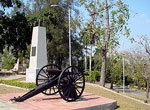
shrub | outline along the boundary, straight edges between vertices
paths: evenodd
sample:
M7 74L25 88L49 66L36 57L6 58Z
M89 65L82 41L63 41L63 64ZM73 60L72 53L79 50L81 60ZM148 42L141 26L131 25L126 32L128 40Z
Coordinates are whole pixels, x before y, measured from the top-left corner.
M92 82L99 81L100 77L99 71L97 70L95 70L87 73L89 73L89 76L86 76L86 80L89 80L87 81Z

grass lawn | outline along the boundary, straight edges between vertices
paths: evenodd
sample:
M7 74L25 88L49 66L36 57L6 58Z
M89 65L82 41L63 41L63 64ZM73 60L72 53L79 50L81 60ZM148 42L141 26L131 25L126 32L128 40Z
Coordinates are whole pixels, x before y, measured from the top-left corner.
M146 97L137 95L138 94L126 93L126 95L136 99L140 100L144 102L144 100L148 100L149 105L150 103L150 98L146 99Z
M150 110L150 106L140 103L125 97L119 95L108 91L96 86L91 86L93 85L86 84L85 92L87 92L102 96L104 97L113 99L117 101L117 110Z

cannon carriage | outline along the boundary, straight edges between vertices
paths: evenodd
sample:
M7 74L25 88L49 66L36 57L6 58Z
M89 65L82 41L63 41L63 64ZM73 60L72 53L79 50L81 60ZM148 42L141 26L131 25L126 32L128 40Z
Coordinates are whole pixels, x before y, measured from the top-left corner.
M15 96L13 99L9 99L12 101L17 102L22 102L27 99L28 99L42 92L43 94L48 95L54 95L57 93L59 93L61 97L65 100L69 102L74 101L78 99L79 99L83 92L85 87L85 75L88 75L82 72L79 68L75 66L71 66L67 67L63 70L58 66L54 64L48 64L50 65L45 65L45 66L41 68L36 77L36 83L37 87L20 97L20 96L16 98Z

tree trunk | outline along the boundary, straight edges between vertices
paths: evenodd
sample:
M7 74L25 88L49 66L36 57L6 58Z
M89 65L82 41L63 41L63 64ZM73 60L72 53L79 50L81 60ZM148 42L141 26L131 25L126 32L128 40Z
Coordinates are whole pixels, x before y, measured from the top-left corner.
M145 87L146 89L147 87L147 81L144 77Z
M85 72L87 69L87 49L86 47L85 54Z
M149 88L150 90L149 85L149 79L147 79L147 85L146 94L146 98L149 98Z
M141 86L139 78L137 81L138 89L141 89Z
M111 80L110 90L111 89L113 89L113 80Z
M105 0L105 11L106 19L105 17L106 21L106 27L107 31L105 45L107 50L108 48L108 47L110 39L110 31L109 18L109 12L107 0Z
M78 68L79 66L79 58L77 58L77 64L76 64Z
M100 85L104 87L105 85L105 78L106 74L105 76L106 72L106 66L107 52L108 47L110 39L110 33L109 18L109 12L107 0L105 0L105 9L106 19L105 17L106 21L106 30L107 28L106 32L107 30L106 39L104 39L104 44L102 48L101 47L102 53L102 61L101 74L100 81Z
M106 50L107 49L102 49L102 64L101 71L100 84L101 86L105 87L105 77L106 75L105 76L106 72L106 58L107 60L106 53L107 55Z
M91 73L92 68L91 70L92 64L92 44L91 47L90 51L89 64L89 70Z

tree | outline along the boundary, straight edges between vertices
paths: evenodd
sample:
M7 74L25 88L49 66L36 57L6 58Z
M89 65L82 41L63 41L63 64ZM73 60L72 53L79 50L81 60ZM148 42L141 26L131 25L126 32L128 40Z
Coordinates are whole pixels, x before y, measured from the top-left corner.
M98 48L100 48L102 57L102 63L101 72L100 85L105 86L106 67L107 54L110 48L115 47L119 44L119 39L121 34L125 35L129 35L129 30L127 27L127 22L129 18L129 12L128 5L124 4L122 0L116 0L118 1L113 0L109 0L109 2L106 0L105 0L101 2L98 0L80 0L80 3L85 6L85 7L87 10L91 10L95 13L92 14L95 14L95 22L94 29L91 29L95 31L94 38L96 40L94 40ZM94 4L96 3L97 5ZM105 23L104 21L105 19ZM90 23L89 25L91 25Z
M7 8L15 6L20 7L21 5L21 4L20 0L0 0L0 4L3 8Z
M142 85L141 83L143 80L144 79L142 75L143 71L143 69L141 69L141 65L143 65L142 61L143 55L142 51L138 49L134 49L136 50L132 50L131 52L127 52L125 53L125 57L127 61L127 66L128 64L127 69L127 71L126 72L130 74L131 77L134 81L138 87L138 89L140 89Z
M67 10L68 12L68 7L72 8L77 14L78 12L79 11L72 6L76 3L72 0L50 0L37 0L27 1L27 4L25 4L19 0L11 0L7 1L1 0L0 3L1 5L4 9L4 11L0 11L0 52L3 52L3 48L7 45L12 50L12 54L13 54L17 57L24 56L22 57L26 56L27 52L27 48L30 44L31 40L32 29L33 27L38 25L38 20L42 21L40 22L41 26L45 26L47 30L47 36L48 42L47 40L48 50L48 58L52 60L54 60L50 62L55 62L60 65L65 64L67 60L68 56L68 17ZM73 17L72 16L71 21L73 21L71 31L72 29L72 36L71 34L72 40L72 45L78 46L77 47L77 48L73 47L74 51L73 53L74 57L72 58L81 56L82 52L82 47L76 38L77 34L76 35L76 30L80 23L78 21L77 17ZM13 7L12 11L9 15L5 15L5 8ZM59 7L51 7L52 4L57 4L61 6ZM30 1L31 5L28 5Z
M150 38L149 40L148 36L145 36L143 35L141 36L139 41L134 41L136 42L140 45L141 45L144 50L146 54L146 58L144 58L145 61L143 65L140 66L144 69L141 70L143 70L142 74L144 77L145 78L147 87L146 92L146 94L147 92L146 97L149 98L150 84ZM148 59L148 63L147 61Z
M69 42L68 35L68 7L70 7L77 12L77 11L73 6L74 3L73 0L57 0L53 1L47 0L34 0L32 3L32 7L31 14L29 18L33 26L37 25L39 20L41 21L40 25L46 27L47 39L48 57L49 61L47 62L55 63L61 66L61 65L65 66L66 63L68 58L68 50L69 50L68 46ZM76 29L78 25L76 24L79 24L77 19L73 17L71 19L71 24L72 28L71 29L72 33L71 37L73 50L72 55L74 56L71 58L79 57L79 53L80 53L80 56L82 52L82 47L79 42L79 41L76 36L77 36ZM55 4L60 6L54 7L52 7L50 6ZM32 23L33 21L34 23L34 24ZM78 48L81 47L80 49ZM73 22L74 20L74 24ZM81 52L79 52L80 50ZM77 55L76 53L77 51ZM75 47L76 46L78 47Z
M78 65L76 66L80 67L78 66L83 64L79 64L80 60L83 56L83 51L82 53L83 45L81 45L81 43L80 39L76 38L75 38L73 39L72 40L72 57L73 55L72 61L72 65ZM81 68L82 68L82 67L81 66Z
M117 53L118 52L114 50L110 52L109 53L109 54L107 62L107 67L106 71L107 69L107 74L106 79L108 80L109 78L110 84L111 82L110 89L113 89L113 84L115 83L116 84L120 84L121 81L122 83L122 65L123 67L122 62L122 58L121 54Z
M31 32L32 32L27 20L27 19L24 12L19 12L17 11L10 15L11 16L6 15L4 11L1 10L0 17L0 47L1 45L0 52L4 53L3 52L3 50L5 46L7 46L9 50L10 47L13 55L14 53L14 56L18 57L18 53L25 53L25 52L27 49L27 45L29 45L31 41ZM3 1L4 0L0 1L2 7L5 9L5 7L9 8L10 7L21 7L21 2L18 0L11 0Z
M19 52L21 53L23 52L24 54L27 49L27 45L29 45L31 41L31 32L32 32L27 20L27 19L24 14L25 13L20 13L18 12L10 18L9 17L5 15L1 15L1 16L0 20L1 18L0 25L2 30L1 32L0 39L1 49L0 51L3 52L3 49L5 45L6 45L11 48L13 54L17 57Z
M2 68L5 69L9 69L7 70L13 69L15 62L16 59L15 59L11 53L10 48L8 51L7 47L5 47L4 52L2 59Z

